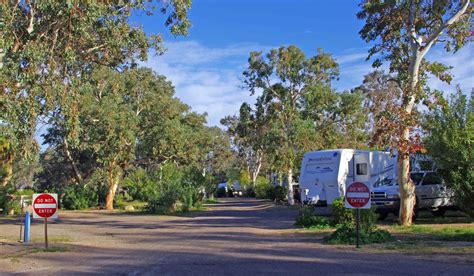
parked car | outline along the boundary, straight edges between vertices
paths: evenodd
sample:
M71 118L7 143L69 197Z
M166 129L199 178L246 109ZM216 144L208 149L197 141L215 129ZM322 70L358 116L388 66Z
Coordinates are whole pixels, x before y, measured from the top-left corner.
M416 201L414 213L415 219L419 210L429 210L436 216L442 216L447 210L456 209L453 198L454 193L445 184L436 171L418 171L410 174L412 180L416 186L415 192L416 196ZM399 187L397 181L392 181L388 182L381 182L379 186L374 186L374 187L371 193L371 201L373 206L377 206L377 211L379 214L379 219L383 220L391 213L398 215L400 204Z

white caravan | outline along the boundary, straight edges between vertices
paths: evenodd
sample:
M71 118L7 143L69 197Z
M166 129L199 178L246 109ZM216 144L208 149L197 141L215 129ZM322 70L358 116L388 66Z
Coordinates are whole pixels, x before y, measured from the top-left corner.
M332 149L305 153L303 158L299 181L302 201L307 204L328 205L332 204L333 200L344 195L346 186L356 181L364 182L372 187L377 186L386 185L392 182L396 182L397 170L397 157L389 152L381 151L360 150L350 149Z

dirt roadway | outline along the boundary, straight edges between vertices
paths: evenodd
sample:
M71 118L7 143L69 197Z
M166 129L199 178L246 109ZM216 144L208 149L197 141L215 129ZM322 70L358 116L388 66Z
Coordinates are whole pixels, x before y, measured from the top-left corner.
M49 230L53 246L68 247L66 252L46 252L32 253L21 256L22 246L12 241L17 234L18 228L11 220L0 219L0 274L19 273L42 275L86 274L169 275L233 275L274 274L289 275L365 274L474 275L474 265L437 262L389 253L368 253L363 250L341 249L321 243L317 237L293 233L292 226L296 212L285 207L274 207L269 203L247 199L230 199L218 204L209 205L208 210L184 217L177 217L125 215L119 213L111 214L103 212L62 212L61 221L50 225ZM38 238L34 244L39 246L43 228L39 222L34 222L32 236Z

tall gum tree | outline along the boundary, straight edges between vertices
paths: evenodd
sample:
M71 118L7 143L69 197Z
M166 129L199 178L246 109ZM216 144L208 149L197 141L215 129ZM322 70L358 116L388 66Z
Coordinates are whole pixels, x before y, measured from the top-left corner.
M304 101L304 95L310 92L308 88L316 86L328 86L333 79L337 78L339 72L337 63L330 55L319 50L316 56L307 58L303 52L294 45L277 49L273 49L265 56L260 52L251 52L248 67L244 72L244 83L253 96L257 91L262 91L260 99L265 105L273 110L280 144L276 149L279 155L280 168L285 172L288 184L288 203L294 205L292 181L297 152L295 123L298 119L301 102Z
M395 132L389 132L384 134L391 136L393 145L398 151L398 180L400 188L400 224L408 226L412 224L412 216L416 202L415 187L410 178L410 154L413 150L414 141L411 131L416 123L412 115L417 103L427 103L428 97L425 87L428 74L433 75L443 81L449 82L451 77L448 71L449 67L437 62L430 62L425 59L426 55L435 44L443 44L447 52L455 52L464 46L471 34L471 25L472 6L469 0L438 1L434 0L403 0L399 1L387 0L365 0L360 4L361 9L356 16L366 22L360 32L361 37L368 42L374 42L373 46L369 51L369 57L376 56L373 66L377 67L381 65L383 60L388 60L390 72L397 74L397 79L402 95L402 99L399 108L399 118L396 124Z

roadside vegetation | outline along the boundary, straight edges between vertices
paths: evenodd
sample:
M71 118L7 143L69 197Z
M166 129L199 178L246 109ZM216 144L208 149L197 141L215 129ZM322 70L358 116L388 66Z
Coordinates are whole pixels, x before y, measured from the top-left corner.
M324 240L330 244L356 244L356 210L344 208L344 198L339 198L333 203L330 217L324 216L319 216L314 214L314 207L306 206L302 207L299 214L296 219L295 225L308 229L315 229L319 230L324 229L330 229L335 230ZM376 224L377 220L377 214L374 208L360 210L360 244L378 243L382 243L395 240L393 237L388 231L378 228Z

